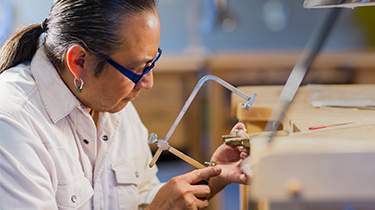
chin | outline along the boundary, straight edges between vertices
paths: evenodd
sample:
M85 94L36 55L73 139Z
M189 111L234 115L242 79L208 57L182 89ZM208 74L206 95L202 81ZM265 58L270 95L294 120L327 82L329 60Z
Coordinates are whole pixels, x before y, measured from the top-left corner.
M105 112L112 113L116 113L120 111L126 107L126 106L129 102L127 101L119 104L118 104L109 110L108 110Z

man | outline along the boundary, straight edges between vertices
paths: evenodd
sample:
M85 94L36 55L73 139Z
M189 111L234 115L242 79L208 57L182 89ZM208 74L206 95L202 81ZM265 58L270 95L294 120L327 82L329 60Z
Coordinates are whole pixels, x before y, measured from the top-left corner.
M141 89L149 89L153 86L152 67L161 54L159 47L160 22L158 13L152 0L139 1L121 0L100 1L80 0L59 0L53 4L49 18L41 25L32 25L18 33L2 48L1 53L5 55L0 62L0 101L0 126L1 206L5 208L35 209L204 209L208 204L208 200L231 182L247 183L247 176L241 172L239 165L248 152L224 145L220 146L211 159L217 162L218 166L194 171L174 178L162 185L156 177L156 168L148 169L151 156L147 142L147 131L141 122L131 102L137 97ZM40 34L47 32L46 40L37 51L35 47ZM210 178L209 185L197 185L198 182Z

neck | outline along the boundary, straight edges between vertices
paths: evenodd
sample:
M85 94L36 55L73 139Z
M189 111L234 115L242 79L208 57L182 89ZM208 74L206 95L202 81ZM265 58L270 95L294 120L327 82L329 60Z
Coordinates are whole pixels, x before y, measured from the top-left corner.
M100 113L92 109L88 108L86 108L90 114L90 115L92 118L96 126L97 128L98 126L99 114Z

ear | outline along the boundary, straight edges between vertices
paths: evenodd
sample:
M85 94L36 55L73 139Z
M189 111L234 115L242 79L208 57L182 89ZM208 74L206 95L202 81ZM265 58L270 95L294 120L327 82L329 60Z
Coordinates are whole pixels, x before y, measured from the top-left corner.
M81 78L84 69L87 64L88 53L82 46L78 45L71 45L67 51L66 56L67 66L71 72L75 77L75 78L79 80Z

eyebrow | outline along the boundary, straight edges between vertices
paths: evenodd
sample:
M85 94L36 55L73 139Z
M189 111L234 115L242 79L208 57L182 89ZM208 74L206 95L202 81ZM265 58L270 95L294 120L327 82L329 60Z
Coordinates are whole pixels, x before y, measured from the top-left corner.
M143 60L134 61L129 63L129 68L141 68L145 65L150 62L152 62L152 60L148 59L141 59Z
M142 65L145 64L152 62L155 58L156 58L157 54L155 56L150 59L146 58L142 58L136 61L131 62L130 65L132 65L137 66L137 67Z

